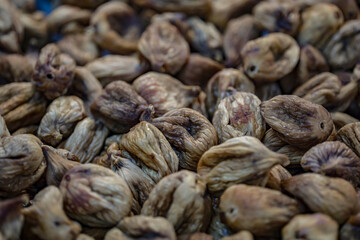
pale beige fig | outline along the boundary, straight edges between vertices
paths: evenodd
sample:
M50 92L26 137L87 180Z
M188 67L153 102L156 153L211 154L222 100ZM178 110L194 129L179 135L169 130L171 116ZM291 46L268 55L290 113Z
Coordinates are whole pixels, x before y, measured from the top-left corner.
M221 193L229 187L236 184L243 183L263 186L266 184L268 175L272 167L278 164L289 165L289 159L284 155L273 152L266 148L256 137L244 136L242 137L232 138L221 144L211 148L203 154L198 164L197 171L205 180L207 185L208 190L212 193Z
M66 5L61 6L57 7L47 16L46 20L48 25L48 29L52 32L56 33L65 34L84 33L84 28L88 25L91 15L91 11L87 10L74 6Z
M78 122L74 130L62 147L76 155L79 159L81 163L87 163L92 161L94 157L98 155L101 150L106 137L109 133L109 130L101 123L89 117L88 117Z
M28 196L24 195L16 198L4 200L0 201L0 240L15 240L20 239L20 237L24 222L24 217L21 211L22 206L28 201Z
M329 112L322 106L301 98L294 95L280 95L261 103L261 112L266 122L276 133L281 139L289 144L302 149L307 149L326 140L330 135L333 130L333 124Z
M138 48L142 55L150 62L152 70L159 72L168 73L173 75L177 73L182 67L186 62L190 54L189 45L177 29L176 27L167 22L155 22L148 26L144 33L142 35L139 41Z
M179 159L179 168L191 170L195 170L202 154L210 148L218 143L218 138L216 130L210 122L200 113L194 110L186 108L171 110L161 117L151 120L151 123L161 131L169 142Z
M104 240L129 240L131 239L127 237L120 229L116 228L113 228L109 230L104 237Z
M100 81L103 86L105 86L111 82L115 81L120 80L128 82L131 82L149 69L149 64L145 61L134 56L109 55L102 57L98 58L93 61L89 62L85 67Z
M137 50L137 42L141 33L141 27L140 22L134 10L130 6L123 2L113 1L102 5L91 15L91 25L94 29L94 40L100 47L116 54L128 54Z
M174 109L185 108L190 107L192 103L199 95L201 91L200 87L196 86L188 86L184 85L178 80L166 74L153 72L149 72L140 76L134 81L132 86L139 95L145 99L147 103L153 105L155 110L155 116L162 116L167 112Z
M159 182L162 178L178 170L179 160L176 154L162 132L153 125L144 121L138 124L129 131L122 139L120 143L121 154L139 166L143 172L149 176L155 183Z
M339 130L346 125L351 123L355 123L360 121L356 118L353 117L346 113L340 112L332 112L330 113L334 124L336 128L336 130Z
M348 147L344 143L337 141L326 141L326 142L316 145L306 152L302 158L301 163L302 168L306 171L310 171L332 177L336 177L343 178L351 183L356 187L360 185L360 158Z
M256 24L261 28L271 32L282 32L293 36L298 33L298 29L301 24L300 13L300 9L298 4L294 1L263 1L258 4L254 7L253 12Z
M251 93L243 92L235 92L229 96L222 99L218 106L215 112L213 117L212 122L217 131L220 142L224 142L229 139L236 137L247 136L252 136L261 139L265 133L266 129L266 124L262 117L260 110L260 106L261 102L259 98L255 95Z
M359 146L360 138L360 122L357 121L357 122L347 124L340 129L337 133L337 139L344 143L353 151L360 157L360 144Z
M34 65L30 58L19 54L9 54L2 56L0 59L0 80L10 83L11 82L30 82L34 71Z
M72 168L76 166L80 165L78 157L70 152L64 149L56 149L50 146L44 145L43 144L42 149L45 159L47 163L46 174L46 182L48 186L53 185L57 187L59 186L63 177L66 173L68 171Z
M40 145L41 141L33 135L27 135L20 135L5 137L0 139L0 190L0 196L17 194L26 189L39 180L45 171L46 163Z
M292 177L291 173L285 168L282 165L278 164L271 168L271 169L269 172L268 179L266 185L268 187L276 190L281 191L281 182Z
M282 185L284 189L305 203L307 207L311 209L312 211L327 214L340 224L344 223L351 215L355 213L357 202L358 201L355 189L348 181L340 178L332 178L313 173L307 173L298 175L284 181Z
M298 38L299 44L303 45L308 44L312 45L320 49L324 47L329 40L341 26L344 21L343 13L336 5L324 3L320 3L305 9L301 14L301 18L302 22L301 26L299 30Z
M254 240L253 235L248 231L244 231L246 230L242 231L241 231L235 234L222 238L220 239L223 240Z
M12 83L4 85L0 87L0 113L4 119L6 123L8 128L11 132L19 128L24 127L30 125L39 123L46 111L46 101L40 94L36 92L35 86L31 83L20 82L22 83Z
M7 137L11 136L10 135L10 133L8 129L5 121L3 117L0 114L0 138Z
M347 222L341 227L339 237L340 240L356 240L360 238L360 234L359 230L360 224L360 213L356 213L358 214L351 216Z
M126 183L117 174L106 168L92 164L82 164L84 165L77 166L68 171L64 176L60 185L60 189L64 199L64 208L68 216L76 220L85 225L92 227L111 227L116 225L121 219L129 214L131 207L132 195L130 190Z
M226 224L230 226L235 231L248 230L257 237L276 237L280 236L281 228L287 224L293 216L299 213L298 205L297 201L285 195L278 191L255 186L250 186L240 184L228 188L221 197L220 204L220 208L224 215Z
M282 230L282 239L287 240L299 239L299 238L303 239L314 240L338 240L338 229L339 227L336 221L324 214L317 213L315 214L304 214L295 216Z
M136 92L132 86L123 81L116 81L107 85L101 94L90 106L91 112L93 116L101 121L111 130L116 133L125 133L129 131L131 127L137 124L139 120L144 113L146 114L151 111L152 107L148 106L147 102Z
M206 90L207 99L206 100L206 104L208 111L209 115L212 117L217 107L220 102L227 94L227 90L231 90L233 89L237 91L255 93L255 87L253 83L249 79L241 70L233 69L223 69L223 70L214 75L210 80L207 85Z
M83 101L79 98L75 96L63 96L54 100L49 106L46 113L42 119L39 126L37 134L42 141L52 146L57 146L62 140L66 138L71 134L77 123L86 117L86 112L85 107Z
M270 33L272 34L249 41L243 48L241 52L241 57L242 57L246 74L256 82L259 83L274 82L290 73L295 67L298 62L300 54L300 48L294 39L290 36L283 33Z
M26 237L30 239L36 238L41 239L75 240L77 236L81 231L81 225L71 220L67 217L63 209L63 197L59 189L54 186L49 186L38 192L32 202L33 202L32 206L23 209L22 212L25 218L23 234Z
M206 194L206 186L205 184L196 173L185 170L183 170L165 177L157 184L151 192L141 211L141 214L147 216L160 217L164 217L173 225L176 232L179 235L186 233L188 234L200 231L204 231L207 227L210 218L211 210L210 201Z
M76 65L75 62L69 55L61 53L59 48L54 44L49 44L42 48L35 66L35 69L32 80L34 83L38 91L43 92L47 99L52 100L58 97L66 94L72 82Z
M90 35L88 34L71 34L73 35L68 35L61 39L57 44L61 52L65 53L71 56L75 61L78 65L82 66L89 62L90 62L95 59L99 56L99 50L97 46L92 40Z

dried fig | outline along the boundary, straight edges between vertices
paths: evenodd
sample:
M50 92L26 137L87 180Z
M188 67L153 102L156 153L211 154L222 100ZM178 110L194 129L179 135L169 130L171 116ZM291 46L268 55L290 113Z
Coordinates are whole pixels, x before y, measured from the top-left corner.
M302 149L306 149L326 140L333 130L333 123L330 115L326 109L320 105L312 103L311 102L293 95L280 95L262 103L261 104L261 112L267 124L276 131L276 133L283 141Z
M24 27L24 33L25 31L23 46L29 48L33 48L31 47L40 48L42 47L47 43L48 39L48 28L45 15L42 11L36 11L32 13L20 13L19 16L20 20Z
M139 50L151 64L152 70L159 72L169 73L173 75L177 73L186 62L190 54L189 45L179 32L176 27L167 22L155 22L150 25L142 35L139 41L138 48Z
M121 219L129 214L131 206L132 196L131 192L124 180L119 176L110 170L106 168L92 164L83 164L70 169L64 176L60 185L60 189L64 199L64 208L68 216L80 222L85 225L92 227L110 227L116 225Z
M244 64L245 73L257 83L272 82L278 80L291 72L295 67L298 62L300 53L300 49L295 40L288 35L281 33L272 33L266 36L249 41L242 49L241 54Z
M254 240L253 235L248 231L241 231L233 235L222 238L220 239L223 240Z
M199 231L203 231L207 228L210 211L210 202L206 195L206 188L205 183L201 181L200 176L193 172L183 170L165 177L157 184L151 192L147 201L145 202L141 212L141 215L157 217L155 216L165 217L173 225L176 232L179 235L186 233L189 234Z
M85 107L83 101L79 98L75 96L64 96L56 99L50 104L48 108L46 113L42 119L39 126L38 133L39 138L44 142L52 146L57 146L62 140L70 135L74 128L77 123L86 117L86 112Z
M281 228L294 216L299 212L297 201L277 191L255 186L250 186L240 184L228 188L221 197L220 208L223 212L225 218L225 222L235 231L248 230L257 237L275 237L280 235Z
M291 173L288 170L279 164L271 168L271 169L269 172L268 180L267 181L266 186L272 189L274 189L280 191L281 191L281 182L292 177Z
M330 113L334 124L336 128L336 130L339 130L346 125L351 123L355 123L360 121L360 120L357 119L353 117L346 113L338 112L332 112ZM360 154L360 151L359 152Z
M289 192L297 198L303 201L312 211L327 214L340 224L344 223L355 211L357 202L357 197L355 189L350 183L343 179L339 178L332 178L313 173L307 173L294 176L291 178L283 181L283 186L285 190Z
M261 115L260 110L260 106L261 102L255 94L244 92L235 92L235 93L221 100L216 110L212 121L217 131L220 142L224 142L231 138L245 136L253 136L261 140L266 130L266 125Z
M353 151L358 155L356 156L360 156L360 147L359 143L360 139L360 131L359 133L360 127L360 122L353 122L355 123L351 123L347 124L340 129L337 134L337 138L344 143Z
M23 237L30 239L36 238L37 239L55 239L64 240L75 239L81 231L81 225L70 220L66 215L63 209L63 197L59 189L54 186L48 186L39 192L35 197L33 201L33 205L22 210L25 218L25 221L23 233Z
M184 86L181 82L174 78L169 75L160 73L153 72L149 72L138 77L133 83L133 87L137 93L147 101L147 103L153 105L155 110L155 116L162 116L167 112L174 109L190 107L195 98L199 96L201 89L197 86Z
M218 143L218 139L216 131L212 124L201 114L194 110L185 108L180 109L176 109L168 112L161 117L154 119L150 122L161 131L169 142L177 155L179 160L179 168L191 170L195 170L202 154L210 148Z
M0 138L7 137L11 136L10 135L10 133L6 125L4 118L0 115Z
M285 155L273 152L268 149L256 138L247 136L230 139L221 144L211 148L203 154L198 164L197 170L198 174L204 178L206 182L208 190L212 193L220 193L229 187L236 184L243 183L263 186L266 184L268 175L271 168L278 164L288 165L289 161Z
M11 82L30 82L31 80L34 69L34 65L30 58L28 57L17 54L9 54L2 56L0 59L0 80L3 81L10 83Z
M38 91L43 92L47 99L52 100L60 96L65 95L72 82L76 65L74 61L70 56L65 54L61 54L59 48L53 44L49 44L42 48L38 59L36 63L34 74L32 79Z
M338 230L339 226L335 221L328 216L320 213L315 214L297 215L283 228L282 233L282 239L287 240L299 239L318 240L338 240Z
M262 84L262 85L256 87L256 89L255 93L261 101L266 101L274 97L282 94L282 90L277 82L273 82L273 83Z
M125 133L129 131L131 127L132 127L138 123L141 116L145 111L149 110L148 104L146 102L130 85L123 81L116 81L107 85L100 96L91 104L91 111L94 116L99 119L111 130L117 133Z

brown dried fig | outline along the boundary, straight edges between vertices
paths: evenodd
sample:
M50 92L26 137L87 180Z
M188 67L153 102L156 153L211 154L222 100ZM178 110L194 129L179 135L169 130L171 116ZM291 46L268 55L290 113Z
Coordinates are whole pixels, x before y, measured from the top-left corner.
M44 172L46 167L46 163L40 145L41 143L39 139L32 135L27 135L22 135L12 136L1 138L0 142L1 149L0 154L0 196L17 194L26 189L40 179Z
M141 32L139 20L135 12L130 6L123 2L115 1L109 2L102 5L94 12L91 18L91 24L93 27L95 32L94 37L95 42L102 48L117 54L128 54L137 50L137 43Z
M248 231L241 231L233 235L222 238L220 239L223 240L254 240L253 235Z
M285 168L279 164L271 168L271 169L269 172L268 179L266 185L268 187L276 190L281 191L281 182L292 177L291 173Z
M353 68L358 60L359 56L360 48L360 20L352 20L346 22L330 39L323 51L325 56L328 61L330 66L335 69L349 69Z
M244 69L248 76L258 83L271 82L278 80L291 72L295 67L298 62L300 53L300 49L295 40L288 35L281 33L272 33L266 36L249 41L243 48L241 54L244 64Z
M94 157L98 155L101 150L106 137L109 133L109 131L102 123L98 122L91 118L88 117L78 122L73 132L66 141L63 146L63 148L75 154L79 159L81 163L87 163L92 161Z
M31 81L34 70L34 65L30 58L22 55L16 54L9 54L2 56L0 59L0 80L3 81L10 83L11 82L29 82Z
M123 179L112 171L106 168L92 164L84 164L75 167L68 171L64 176L60 186L60 190L64 197L64 207L68 216L90 227L110 227L116 225L121 219L129 214L131 206L132 196L131 191Z
M336 177L343 178L351 183L356 187L360 185L360 158L349 148L345 144L338 141L326 141L326 142L316 145L306 152L302 158L301 163L302 168L306 171L310 171L332 177Z
M104 87L111 82L118 80L122 80L127 82L131 82L149 69L149 66L147 62L133 56L108 55L100 58L98 58L93 61L89 63L85 66L101 83Z
M339 240L356 240L360 238L360 233L359 229L360 225L360 213L350 217L348 221L341 227L340 232Z
M282 239L287 240L299 239L318 240L338 240L338 230L339 226L335 221L328 216L320 213L314 214L306 214L296 216L283 228L282 233Z
M141 115L149 109L148 105L144 99L139 95L137 93L130 85L123 81L116 81L107 85L100 96L91 104L91 111L94 116L99 119L111 130L117 133L125 133L129 131L131 127L137 124Z
M284 181L283 184L284 189L289 192L297 198L303 201L312 211L327 214L340 224L344 223L355 212L357 201L357 197L355 189L350 183L343 179L339 178L332 178L313 173L307 173L298 175Z
M341 82L336 75L329 72L323 72L313 77L299 87L294 90L293 94L303 98L314 103L322 105L326 107L328 105L332 103L335 99L336 95L340 92L341 87Z
M241 70L233 69L223 69L223 70L214 75L210 80L207 85L206 90L207 97L206 101L206 105L210 116L212 117L215 111L217 106L224 97L226 97L227 90L232 89L241 92L246 92L255 93L255 86L246 76Z
M190 107L195 98L199 96L201 89L197 86L184 86L181 82L174 78L169 75L160 73L152 72L144 74L137 78L132 85L136 92L148 102L146 103L153 105L155 110L155 116L161 116L170 110L182 108Z
M350 82L344 84L341 88L339 92L335 97L333 101L327 106L326 106L329 111L339 111L341 112L346 110L350 105L357 95L358 94L359 82L357 79L352 79L354 80L350 80Z
M263 1L256 5L253 10L255 21L261 28L271 32L283 32L293 36L297 33L298 29L301 24L300 11L299 7L297 3L293 1Z
M332 119L337 131L339 130L346 125L351 123L355 123L360 121L360 120L357 119L353 117L346 113L338 112L330 112ZM359 152L360 154L360 151Z
M206 100L207 96L206 96L205 92L201 91L198 97L194 99L194 100L191 105L191 107L192 109L197 111L201 113L201 114L207 118L208 118L208 113L206 107Z
M272 82L274 83L261 84L261 85L256 87L256 89L255 93L261 101L266 101L274 97L282 94L282 90L277 82Z
M224 68L222 65L209 58L202 56L198 54L190 54L187 62L177 75L177 78L185 84L188 85L195 85L199 86L204 90L208 82L214 74L215 74Z
M276 131L276 133L281 139L289 144L298 147L296 148L306 149L326 140L333 130L333 124L329 112L322 106L293 95L280 95L262 103L261 104L261 112L267 124Z
M49 44L42 48L38 59L36 63L34 74L32 79L37 89L41 92L50 100L52 100L60 96L65 95L72 82L76 65L74 61L70 56L65 54L61 54L59 48L53 44Z
M42 149L45 159L47 163L46 174L46 182L48 186L53 185L57 187L59 186L63 177L67 171L76 166L80 165L78 157L70 152L64 149L56 149L51 147L43 144Z
M28 201L28 197L25 195L16 198L0 201L0 240L13 240L20 239L20 235L23 227L24 217L21 211L22 206Z
M142 35L139 41L138 48L141 53L150 63L153 71L168 73L173 75L177 73L182 67L186 62L190 54L189 44L185 40L175 26L167 22L155 22L150 25Z
M46 20L50 31L55 33L66 34L83 33L85 28L89 23L91 15L90 11L78 7L67 5L62 5L57 7L47 16Z
M251 93L243 92L235 92L235 93L221 100L215 112L213 117L212 122L217 131L220 142L224 142L231 138L245 136L252 136L261 139L265 133L266 129L266 125L261 115L260 110L260 106L261 102L259 98L255 95Z
M195 170L202 154L210 148L218 143L218 138L216 130L210 122L203 115L192 109L183 108L181 109L176 109L168 112L161 117L154 119L150 122L161 131L169 142L177 155L179 160L179 168L191 170Z
M271 168L278 164L289 165L289 159L284 155L273 152L268 149L256 138L248 136L244 136L242 137L232 138L221 144L211 148L203 154L198 164L197 170L198 174L204 178L206 182L208 190L212 193L220 193L229 187L236 184L243 183L263 186L266 184L268 175Z
M223 211L226 223L235 231L248 230L257 237L275 237L280 235L281 228L294 216L299 212L297 201L277 191L255 186L250 186L239 184L228 188L221 197L220 208Z
M200 176L193 172L183 170L165 177L157 184L151 192L147 201L145 202L141 212L142 215L155 217L157 216L164 217L173 225L176 232L179 235L186 233L187 234L193 233L199 231L203 231L207 228L210 211L210 202L206 194L206 187L205 183L201 181Z
M355 123L351 123L347 124L340 129L337 134L337 139L341 141L347 145L350 149L360 157L360 144L360 122L353 122Z
M23 237L30 239L53 239L66 240L75 239L81 231L81 225L70 220L66 215L63 209L63 197L59 189L54 186L48 186L39 192L35 197L33 201L33 205L22 210L25 218Z
M231 67L236 67L242 62L240 53L242 49L247 42L256 38L260 36L260 30L256 27L254 16L247 14L240 17L232 20L228 22L227 26L224 32L224 36L223 45L224 51L226 58L226 66Z
M39 126L37 134L42 141L52 146L57 146L62 140L70 135L74 128L77 123L86 117L86 112L85 107L83 101L79 98L75 96L64 96L56 99L50 104L48 108L46 113L42 119Z

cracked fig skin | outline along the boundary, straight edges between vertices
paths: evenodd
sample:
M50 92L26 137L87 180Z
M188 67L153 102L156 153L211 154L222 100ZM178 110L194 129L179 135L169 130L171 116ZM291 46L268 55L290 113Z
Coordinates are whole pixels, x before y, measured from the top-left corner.
M272 167L278 164L289 165L289 159L284 155L273 152L268 149L256 138L248 136L244 136L242 137L233 138L221 144L211 148L203 154L198 164L197 170L200 176L204 176L208 189L212 193L218 193L223 191L233 185L241 183L264 186L266 183L268 174Z
M80 222L85 225L92 227L101 227L101 228L114 226L124 217L130 213L131 203L133 197L129 188L123 179L111 170L94 164L84 164L75 167L68 171L64 176L60 185L60 190L64 197L64 208L68 216Z
M281 139L289 144L302 149L307 149L319 143L324 141L329 137L333 130L333 124L330 113L322 106L293 95L280 95L261 103L261 112L267 124L272 128Z

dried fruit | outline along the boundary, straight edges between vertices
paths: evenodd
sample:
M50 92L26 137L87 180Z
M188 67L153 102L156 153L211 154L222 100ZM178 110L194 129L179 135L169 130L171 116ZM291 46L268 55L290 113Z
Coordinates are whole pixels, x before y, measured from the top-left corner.
M5 137L0 139L0 196L9 196L17 194L29 187L40 179L44 172L46 167L46 162L43 155L40 144L42 142L33 135L27 135L20 135Z
M307 173L294 176L291 178L284 181L283 184L284 189L289 192L297 198L303 201L312 211L327 214L340 224L344 223L351 215L355 213L357 201L357 197L355 189L350 183L343 179L339 178L332 178L313 173Z
M359 122L359 120L353 117L346 113L338 112L332 112L330 113L334 124L336 128L336 130L340 130L343 127L348 124L353 123Z
M261 112L267 124L271 126L278 136L284 141L299 148L304 149L308 148L326 140L333 130L333 124L330 115L326 109L320 105L312 103L306 100L293 95L280 95L262 103L261 106Z
M261 101L266 101L274 97L282 94L282 91L279 84L276 82L271 83L263 84L257 87L255 93Z
M253 136L259 139L261 139L265 133L266 127L265 121L263 119L260 112L260 106L261 102L255 94L244 92L235 92L235 93L221 100L216 110L212 121L217 131L220 142L224 142L229 139L236 137L245 136Z
M281 191L281 182L292 177L291 173L285 168L282 165L278 164L271 168L271 169L269 172L268 180L267 181L266 186L272 189L274 189L280 191Z
M207 228L210 211L211 211L209 201L206 195L206 188L205 183L201 181L200 176L193 172L183 170L165 177L161 179L151 192L141 211L141 215L157 217L156 216L164 217L173 225L175 230L178 235L185 233L189 234L199 231L203 231Z
M37 89L41 92L43 92L47 99L52 100L60 96L65 95L72 82L76 65L73 59L69 55L65 54L61 54L59 48L54 44L49 44L42 48L38 59L36 63L35 70L33 77L33 81Z
M220 239L222 240L254 240L253 235L248 231L241 231L233 235L226 237Z
M35 197L33 201L33 205L22 210L25 217L23 237L30 239L36 238L41 239L57 239L62 240L75 239L81 231L81 225L70 220L66 215L63 209L63 197L59 189L53 186L48 186L39 192Z
M30 82L31 80L34 69L34 64L32 60L28 57L17 54L9 54L2 56L0 59L0 79L1 81L12 82Z
M257 237L275 237L280 235L281 228L294 216L299 212L297 201L277 191L255 186L250 186L239 184L228 188L221 197L220 208L223 211L226 223L235 231L248 230Z
M77 166L68 171L64 176L60 186L61 193L63 194L64 200L64 208L68 216L90 227L110 227L116 225L121 219L129 214L131 206L132 196L131 192L124 180L119 176L110 170L106 168L92 164L82 164L84 165Z
M177 73L186 62L190 54L190 50L188 44L177 29L174 26L167 22L155 22L150 25L142 35L139 41L138 48L139 50L151 64L152 70L159 72L169 73L173 75Z
M46 19L46 17L44 13L40 11L36 11L32 13L25 13L23 12L19 14L19 18L24 27L25 36L23 44L26 48L33 48L31 47L40 48L42 47L47 43L48 39L48 25Z
M160 73L153 72L149 72L138 77L134 82L132 86L139 95L145 99L147 103L153 105L155 110L155 116L162 116L167 112L174 109L190 107L195 98L199 96L201 89L197 86L184 86L181 82L174 78L169 75Z
M39 126L38 133L39 138L46 143L52 146L57 146L62 140L70 135L74 128L77 123L83 119L86 115L85 107L83 102L80 98L73 96L64 96L56 99L50 104L48 108L46 113L42 119Z
M314 214L305 214L296 216L283 228L282 233L282 239L287 240L299 239L320 240L338 240L338 230L339 226L335 221L328 216L320 213Z
M10 135L10 133L6 125L4 118L0 115L0 138L7 137L11 136Z
M199 175L204 176L208 189L212 193L220 193L229 187L236 184L243 183L263 186L266 184L268 175L271 168L280 163L286 165L289 163L288 158L284 155L273 152L268 149L256 138L247 136L230 139L221 144L211 148L203 154L198 164L197 171Z
M128 84L122 81L116 81L107 85L100 96L91 104L91 111L94 116L99 119L111 130L117 133L125 133L129 131L131 127L132 127L138 123L140 118L143 113L149 110L148 105L144 99Z
M202 154L210 148L218 143L218 139L216 131L212 124L201 114L194 110L185 108L180 109L176 109L168 112L161 117L151 120L151 123L161 131L169 142L179 159L179 168L191 170L195 170Z
M347 124L340 129L337 134L337 138L344 143L359 156L360 156L360 147L359 143L360 139L359 134L360 134L359 131L360 122L353 122L355 123L351 123Z
M295 40L288 35L281 33L271 33L269 35L252 40L246 43L241 52L241 56L244 63L244 69L248 76L258 83L271 82L278 80L291 72L295 67L298 62L300 53L300 49Z

